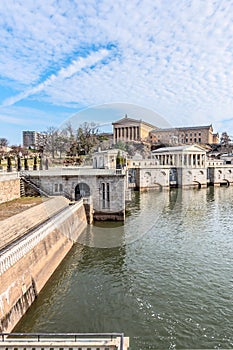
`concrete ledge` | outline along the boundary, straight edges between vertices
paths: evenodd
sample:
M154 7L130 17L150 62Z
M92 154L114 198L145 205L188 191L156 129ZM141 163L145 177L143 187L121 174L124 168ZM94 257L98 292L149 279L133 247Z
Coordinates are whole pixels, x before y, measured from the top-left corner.
M125 211L115 212L107 212L95 211L93 216L95 221L124 221L125 219Z

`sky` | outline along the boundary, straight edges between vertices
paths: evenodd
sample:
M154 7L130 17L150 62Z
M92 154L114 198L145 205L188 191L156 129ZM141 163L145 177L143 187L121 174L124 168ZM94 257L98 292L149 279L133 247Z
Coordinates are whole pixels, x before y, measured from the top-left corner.
M226 131L233 136L233 0L129 0L0 0L0 137L6 137L10 144L22 144L22 130L46 131L51 126L59 128L75 118L77 124L81 124L85 121L95 122L110 131L112 122L122 118L126 114L130 117L143 120L159 127L180 126L213 125L215 133Z

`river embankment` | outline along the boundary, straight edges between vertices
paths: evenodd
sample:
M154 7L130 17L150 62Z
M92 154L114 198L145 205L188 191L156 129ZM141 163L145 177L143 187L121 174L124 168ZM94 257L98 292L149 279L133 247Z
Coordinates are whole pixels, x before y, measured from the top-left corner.
M1 244L0 249L0 332L10 332L29 308L53 273L70 250L78 236L85 228L87 224L84 206L82 200L73 205L69 205L69 201L63 197L56 197L46 201L41 204L27 210L2 221L0 229Z

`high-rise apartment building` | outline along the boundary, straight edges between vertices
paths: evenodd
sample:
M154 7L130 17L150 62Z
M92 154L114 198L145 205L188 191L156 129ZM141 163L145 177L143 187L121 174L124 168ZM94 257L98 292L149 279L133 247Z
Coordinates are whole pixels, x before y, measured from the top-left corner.
M24 131L22 132L23 140L23 146L27 148L29 147L37 149L38 148L42 145L43 145L46 137L46 134L40 132L34 131Z

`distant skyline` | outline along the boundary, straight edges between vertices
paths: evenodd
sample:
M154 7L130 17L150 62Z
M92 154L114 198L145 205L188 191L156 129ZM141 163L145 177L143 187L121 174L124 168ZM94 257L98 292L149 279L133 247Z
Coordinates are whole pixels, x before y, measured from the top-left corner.
M22 144L22 130L44 131L51 126L59 127L75 117L77 124L92 120L110 131L112 121L122 118L126 113L130 117L144 120L158 126L185 126L213 124L215 133L226 131L233 137L233 2L226 0L176 0L172 1L146 0L117 1L107 0L44 0L1 0L0 5L0 137L6 137L11 144Z

